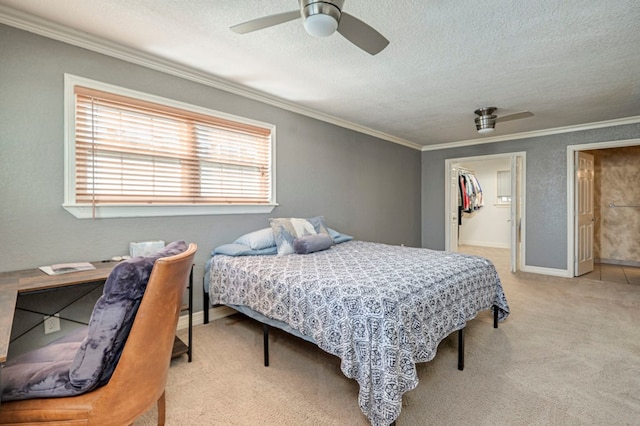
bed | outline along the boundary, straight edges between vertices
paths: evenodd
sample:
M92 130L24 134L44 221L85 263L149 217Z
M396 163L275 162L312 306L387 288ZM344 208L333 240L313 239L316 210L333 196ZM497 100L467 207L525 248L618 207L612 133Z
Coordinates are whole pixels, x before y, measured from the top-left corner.
M214 252L206 267L205 281L211 303L228 305L262 322L276 326L314 343L323 350L340 358L342 374L359 382L359 408L374 426L392 424L400 414L403 394L417 386L418 380L415 364L432 360L441 341L450 334L461 329L482 310L494 309L496 322L509 316L509 308L496 269L490 260L478 256L354 240L330 229L334 243L330 248L303 254L271 254L245 253L239 254Z

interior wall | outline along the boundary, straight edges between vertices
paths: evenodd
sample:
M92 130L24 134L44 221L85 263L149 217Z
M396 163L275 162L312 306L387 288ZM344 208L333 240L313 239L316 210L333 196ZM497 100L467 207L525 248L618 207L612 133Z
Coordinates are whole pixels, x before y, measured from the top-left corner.
M527 163L526 172L526 241L524 265L555 270L560 273L567 270L567 146L590 143L634 139L640 137L640 123L606 127L492 143L429 151L422 152L422 243L424 247L435 249L444 249L445 245L444 191L445 187L445 159L451 159L503 153L526 152Z
M382 140L210 87L0 24L0 165L0 271L23 269L56 263L101 260L128 253L129 241L170 240L182 239L199 244L194 275L196 285L202 283L205 264L215 246L230 242L243 233L269 226L268 217L303 217L323 215L329 226L362 240L420 246L420 151ZM271 214L102 219L77 219L62 208L64 170L63 76L65 72L119 86L277 125L277 206ZM202 308L202 297L199 285L194 293L196 312Z
M477 211L470 213L464 213L462 217L462 224L459 228L459 235L458 244L463 245L468 245L501 248L510 248L510 205L497 205L497 170L510 170L511 166L509 157L498 159L477 161L461 163L460 165L468 170L473 171L483 191L484 206Z
M594 256L596 260L605 263L640 265L640 208L640 146L631 146L587 151L594 155L595 174L594 179L594 211L596 218L594 229ZM611 203L619 207L610 207ZM639 206L639 207L621 207L623 206Z

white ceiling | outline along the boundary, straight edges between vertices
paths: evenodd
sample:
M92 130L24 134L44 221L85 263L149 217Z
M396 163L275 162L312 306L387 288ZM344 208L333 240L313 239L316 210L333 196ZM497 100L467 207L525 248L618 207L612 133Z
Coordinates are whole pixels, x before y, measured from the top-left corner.
M497 124L494 137L640 116L640 2L636 0L535 0L494 0L486 3L475 0L346 0L343 10L369 24L390 40L389 46L375 57L362 51L337 34L319 40L304 33L301 19L242 36L229 30L230 26L253 19L298 8L295 0L0 0L0 22L12 24L11 15L26 19L33 15L55 24L55 28L72 28L112 43L170 61L221 81L249 88L247 94L263 93L269 98L314 113L341 124L353 123L387 139L417 147L481 139L475 130L473 110L485 106L498 106L498 116L529 109L536 117Z

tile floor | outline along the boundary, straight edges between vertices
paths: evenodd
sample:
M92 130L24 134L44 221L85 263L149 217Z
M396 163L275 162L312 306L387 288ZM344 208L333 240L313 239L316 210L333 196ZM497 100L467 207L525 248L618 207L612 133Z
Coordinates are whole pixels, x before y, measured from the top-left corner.
M634 285L640 285L640 267L636 267L601 263L596 263L594 266L594 271L584 275L581 277L609 282L624 283Z

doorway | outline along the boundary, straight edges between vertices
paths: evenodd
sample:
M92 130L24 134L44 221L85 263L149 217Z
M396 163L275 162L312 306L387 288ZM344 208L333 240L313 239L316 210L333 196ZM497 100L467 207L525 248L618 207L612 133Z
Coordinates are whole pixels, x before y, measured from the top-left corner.
M506 248L510 249L510 265L513 272L521 269L521 261L524 257L525 226L524 208L525 202L525 164L526 152L500 154L450 159L445 160L446 181L445 196L445 251L458 251L458 242L476 245L486 245L491 247ZM476 212L472 211L465 214L459 206L460 182L460 173L468 172L475 173L475 169L481 170L485 184L479 183L483 188L483 202L491 208L483 210L484 206ZM464 221L473 222L478 222L471 232L461 231ZM482 234L486 235L493 233L490 242L482 242ZM487 193L488 197L484 196L484 187L493 189ZM505 192L504 187L508 188L508 194L499 194L496 192ZM506 177L508 185L504 184ZM498 190L498 185L503 188ZM489 219L490 214L493 219Z
M594 204L592 216L596 235L590 239L584 228L585 221L581 214L584 210L584 199L580 181L582 174L580 158L586 150L597 157L614 148L635 148L640 147L640 139L624 140L567 146L567 258L568 276L578 276L599 269L598 262L635 266L640 266L636 259L625 259L624 252L631 253L640 250L640 243L629 237L632 233L628 227L635 221L628 218L637 218L640 207L634 207L637 200L637 194L626 194L621 188L634 189L634 185L624 178L623 167L615 166L616 171L615 175L619 175L619 184L615 190L599 188L598 167L594 170L596 176ZM593 253L593 261L589 267L585 269L585 254ZM632 173L637 170L637 156L630 160ZM618 250L617 254L611 250L610 246ZM619 228L614 228L617 221ZM638 153L639 148L633 151Z

